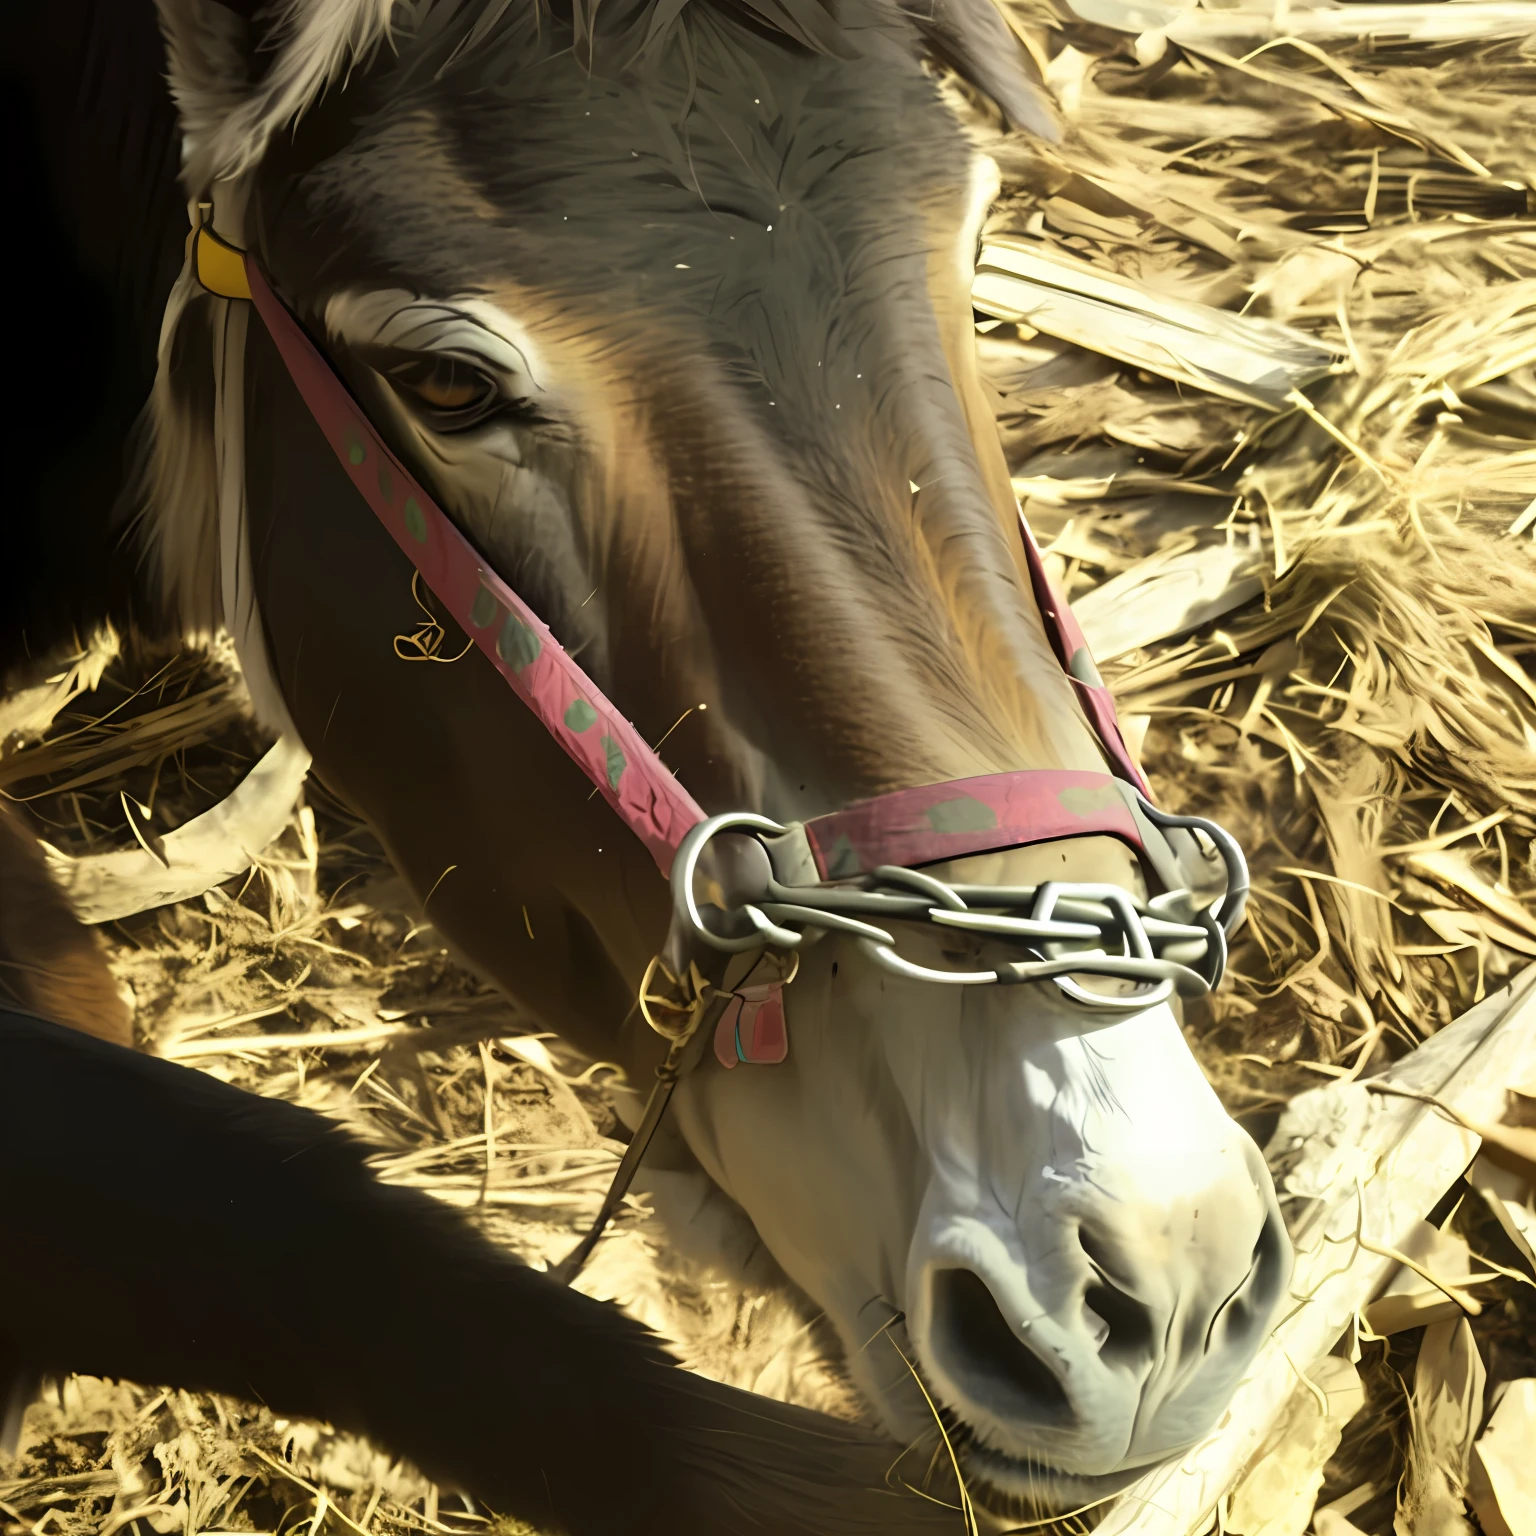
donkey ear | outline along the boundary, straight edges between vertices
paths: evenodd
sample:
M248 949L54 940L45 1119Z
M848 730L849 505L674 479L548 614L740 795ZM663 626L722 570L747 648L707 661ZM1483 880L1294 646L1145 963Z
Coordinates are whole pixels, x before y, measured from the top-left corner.
M302 115L325 91L386 39L396 0L156 0L169 58L171 87L178 106L187 149L185 178L194 194L204 192L213 180L235 176L258 161L272 135Z
M999 106L1010 128L1032 132L1053 142L1060 138L1060 131L1046 104L1043 87L1031 59L994 0L929 0L908 12L934 59L950 68Z

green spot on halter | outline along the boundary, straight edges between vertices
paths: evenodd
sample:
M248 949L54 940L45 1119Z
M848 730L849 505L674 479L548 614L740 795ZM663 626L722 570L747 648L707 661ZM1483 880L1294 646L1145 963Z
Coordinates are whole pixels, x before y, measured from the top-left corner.
M569 705L563 717L565 725L571 730L579 734L588 730L598 720L597 712L587 700L578 697Z
M349 429L347 436L347 457L352 465L357 466L363 464L367 456L367 450L362 435L355 429Z
M861 872L861 862L857 853L846 833L838 836L827 856L827 878L832 879L849 878Z
M417 543L425 543L427 539L427 526L423 512L418 502L413 498L408 498L403 509L405 526Z
M497 645L498 655L518 674L539 658L542 646L538 635L515 615L509 613L498 636Z
M1120 800L1120 794L1112 783L1099 788L1070 788L1059 791L1057 796L1058 802L1065 810L1076 816L1087 817L1112 807Z
M997 826L997 816L991 807L969 795L935 803L926 813L926 818L933 831L940 834L956 834L991 830Z
M604 736L600 740L606 754L607 777L611 788L616 790L627 765L627 761L623 750L612 737Z
M471 625L478 629L487 628L495 619L499 611L499 604L493 593L484 585L477 590L469 615Z

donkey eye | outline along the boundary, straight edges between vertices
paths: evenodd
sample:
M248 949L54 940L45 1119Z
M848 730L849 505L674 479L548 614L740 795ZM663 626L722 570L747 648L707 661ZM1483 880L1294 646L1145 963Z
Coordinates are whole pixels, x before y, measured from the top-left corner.
M412 359L388 370L388 377L397 388L441 418L443 425L465 425L480 418L495 401L497 393L495 383L477 368L456 359L442 357Z

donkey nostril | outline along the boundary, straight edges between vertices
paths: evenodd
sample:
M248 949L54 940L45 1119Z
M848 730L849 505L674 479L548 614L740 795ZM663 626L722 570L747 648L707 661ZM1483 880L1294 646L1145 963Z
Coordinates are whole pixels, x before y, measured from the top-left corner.
M1084 1298L1086 1306L1102 1321L1106 1330L1099 1347L1100 1356L1114 1365L1146 1360L1152 1354L1153 1338L1152 1317L1147 1307L1112 1281L1107 1249L1092 1230L1085 1227L1078 1232L1079 1243L1098 1277L1087 1287Z
M1116 1364L1146 1359L1152 1350L1152 1321L1148 1308L1109 1282L1102 1280L1089 1286L1085 1293L1085 1304L1103 1322L1107 1331L1099 1348L1100 1357Z
M999 1407L1006 1404L1010 1416L1060 1424L1071 1422L1072 1412L1067 1395L1051 1369L1017 1337L985 1283L969 1269L945 1269L933 1275L932 1347L949 1371L978 1396Z

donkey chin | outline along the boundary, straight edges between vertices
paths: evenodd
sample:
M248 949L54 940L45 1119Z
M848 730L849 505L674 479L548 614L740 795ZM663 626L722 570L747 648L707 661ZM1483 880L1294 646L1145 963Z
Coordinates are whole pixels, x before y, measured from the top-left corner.
M1255 1144L1220 1106L1167 1004L1112 1016L1087 1010L1050 986L935 986L893 978L841 941L808 945L786 998L791 1050L782 1066L717 1072L685 1085L684 1130L707 1171L749 1218L773 1257L839 1329L852 1375L890 1431L908 1445L930 1440L941 1418L977 1502L1011 1512L1064 1513L1112 1495L1147 1467L1183 1452L1215 1424L1263 1340L1288 1283L1292 1254L1266 1165ZM944 961L918 936L911 957L924 965Z

